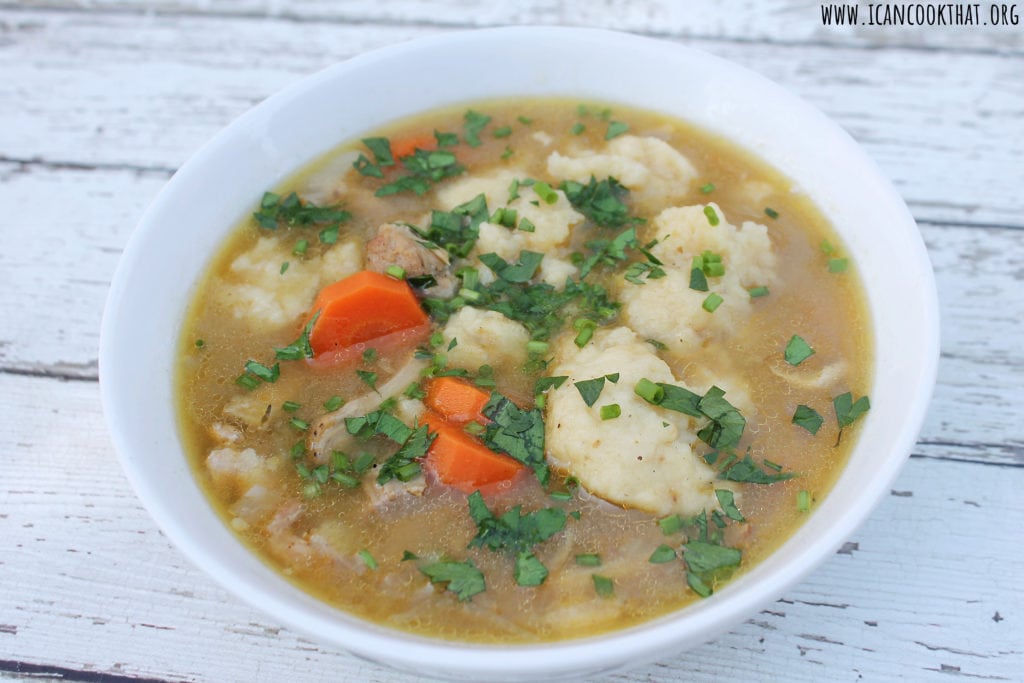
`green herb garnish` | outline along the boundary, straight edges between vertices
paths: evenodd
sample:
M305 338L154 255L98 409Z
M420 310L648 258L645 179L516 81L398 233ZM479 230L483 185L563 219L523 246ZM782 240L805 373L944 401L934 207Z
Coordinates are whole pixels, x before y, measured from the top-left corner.
M448 591L456 594L457 598L461 602L469 600L475 595L483 592L486 588L484 576L470 559L464 562L448 561L442 561L420 567L418 568L433 584L445 584Z
M791 421L794 424L798 425L812 434L816 434L822 425L824 420L822 416L816 411L808 406L802 404L797 406Z
M800 336L794 334L788 342L784 352L784 357L787 363L795 367L815 353L814 349Z

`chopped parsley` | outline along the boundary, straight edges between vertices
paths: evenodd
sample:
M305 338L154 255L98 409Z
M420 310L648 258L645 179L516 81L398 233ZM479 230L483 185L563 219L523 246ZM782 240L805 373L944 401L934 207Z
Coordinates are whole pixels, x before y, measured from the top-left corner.
M791 421L794 424L798 425L812 434L817 434L825 419L816 411L808 406L802 404L797 406Z
M629 130L629 125L623 122L612 120L614 121L609 121L605 134L605 140L610 140L623 134Z
M739 522L743 522L746 520L735 504L734 492L726 489L715 489L716 497L722 510L729 519Z
M592 407L599 397L603 389L606 379L614 382L619 378L617 373L612 380L613 375L607 375L592 379L576 381L574 384L587 406Z
M505 551L515 555L514 577L518 584L524 586L538 586L547 578L548 570L532 552L534 546L546 540L563 529L567 519L566 511L555 507L541 509L523 514L520 506L515 506L497 518L488 507L478 490L468 497L470 516L477 525L477 532L468 547L484 547L494 551Z
M272 192L265 192L261 200L259 209L252 215L259 227L269 230L275 230L280 226L301 228L308 227L317 227L336 230L339 225L349 220L352 215L341 208L341 204L328 206L318 206L310 202L304 202L294 191L284 197Z
M624 200L630 191L612 176L599 181L592 175L587 185L571 180L563 181L560 186L573 207L599 226L611 228L620 227L629 222L635 222L640 219L631 218L629 208Z
M481 146L480 134L492 120L491 116L472 110L467 110L464 115L464 138L467 144L473 147Z
M862 396L855 401L853 400L851 392L847 392L833 398L833 404L839 428L842 429L854 423L870 409L870 402L868 396Z
M541 483L546 484L550 475L544 452L545 436L543 416L539 409L523 410L507 398L495 392L481 411L490 420L483 435L484 444L491 449L508 455L531 468Z
M479 225L490 218L484 194L480 194L469 201L454 208L447 212L432 210L429 227L424 231L416 230L422 237L443 248L454 256L465 257L473 247L479 235Z
M660 544L652 553L647 560L653 564L661 564L671 562L677 558L677 553L673 548L664 544Z
M702 541L690 541L682 546L683 558L687 565L687 581L691 588L702 597L706 597L712 594L714 586L718 583L728 578L741 562L742 554L740 550Z
M413 153L401 158L401 162L407 173L395 180L380 186L374 194L379 197L389 196L405 192L412 192L419 196L424 194L437 182L463 173L465 169L452 152L444 150L426 150L417 148Z
M769 484L790 479L798 475L794 473L777 471L767 472L755 463L748 452L742 459L737 459L734 453L728 455L719 466L720 471L717 478L740 483ZM716 466L719 453L714 452L705 455L705 461Z
M484 576L471 560L460 562L449 560L445 560L426 565L418 568L434 584L444 584L447 590L455 594L460 602L471 600L473 596L482 592L486 589Z
M788 342L784 351L784 357L787 363L794 366L798 365L815 353L815 350L801 337L794 334Z

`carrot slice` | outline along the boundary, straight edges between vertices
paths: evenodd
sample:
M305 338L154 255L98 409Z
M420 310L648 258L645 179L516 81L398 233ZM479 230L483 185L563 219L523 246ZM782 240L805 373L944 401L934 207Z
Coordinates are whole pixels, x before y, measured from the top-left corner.
M425 133L407 138L390 141L390 145L393 157L397 159L412 155L417 149L429 150L436 148L436 141L434 135Z
M433 379L427 386L424 402L428 409L442 416L446 421L460 427L472 421L484 424L489 421L481 412L490 397L489 393L463 380L450 376L443 376Z
M458 427L448 423L440 416L428 411L420 420L435 436L424 461L440 481L466 493L470 493L488 485L512 479L526 468L523 464L510 457L496 453Z
M422 310L412 289L404 280L398 280L380 273L364 270L328 286L320 291L312 307L313 315L319 314L309 336L310 345L315 355L348 348L353 345L427 323L427 314Z

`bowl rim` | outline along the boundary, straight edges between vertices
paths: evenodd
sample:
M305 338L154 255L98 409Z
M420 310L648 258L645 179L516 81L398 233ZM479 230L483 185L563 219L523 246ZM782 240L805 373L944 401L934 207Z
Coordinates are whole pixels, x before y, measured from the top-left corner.
M328 67L285 88L261 102L218 133L176 172L143 216L128 241L111 284L101 327L99 362L101 398L110 433L124 471L141 500L168 538L196 565L245 602L260 608L282 623L362 657L413 672L475 677L527 678L539 675L567 676L647 661L702 643L783 594L831 555L869 515L894 481L913 446L924 421L937 374L939 334L938 296L927 252L906 205L865 152L847 134L815 108L768 79L741 66L686 45L603 29L544 26L515 26L443 33L374 49ZM757 565L708 599L632 628L580 639L538 644L486 645L431 639L373 625L361 619L318 608L290 592L266 591L261 578L242 574L196 540L164 498L158 483L150 480L134 454L152 445L124 427L142 390L126 391L132 380L120 363L127 346L137 341L126 335L120 313L145 265L143 258L148 241L188 186L241 137L258 130L294 103L362 69L376 69L442 51L511 45L522 41L579 45L590 43L621 50L655 50L752 81L772 92L804 119L832 135L831 141L867 172L872 192L903 228L911 248L903 255L917 279L911 302L923 323L917 365L910 372L919 396L903 413L904 425L889 450L894 456L885 460L870 479L871 486L856 497L857 505L829 521L826 531L808 539L785 564L787 571L767 571ZM285 178L310 160L286 157L295 166L280 173ZM794 537L814 522L813 514Z

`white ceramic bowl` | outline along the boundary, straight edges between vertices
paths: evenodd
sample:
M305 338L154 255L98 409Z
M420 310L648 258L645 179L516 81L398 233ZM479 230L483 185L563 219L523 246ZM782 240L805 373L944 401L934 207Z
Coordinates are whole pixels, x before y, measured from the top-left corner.
M768 80L720 58L675 44L598 30L520 27L446 34L376 50L324 70L266 100L225 129L174 175L131 236L112 284L102 328L100 363L102 398L116 449L133 487L168 537L195 563L236 595L266 611L270 618L355 654L420 674L480 680L519 680L587 675L662 658L705 642L774 600L840 547L886 493L914 444L930 399L938 356L937 300L932 271L919 233L903 202L865 153L824 115ZM373 626L314 600L274 573L244 547L222 523L195 482L185 458L174 411L172 377L181 323L194 285L226 233L253 207L262 193L338 143L362 135L388 121L441 105L516 95L556 95L656 109L720 133L773 164L809 194L832 220L863 279L869 301L877 358L869 411L851 459L834 489L782 549L708 599L645 625L598 637L538 646L484 646L435 641Z

